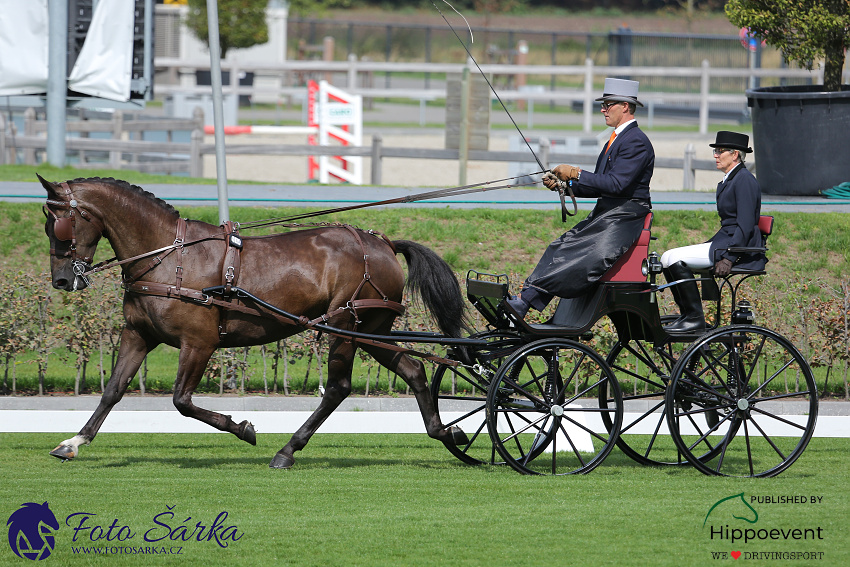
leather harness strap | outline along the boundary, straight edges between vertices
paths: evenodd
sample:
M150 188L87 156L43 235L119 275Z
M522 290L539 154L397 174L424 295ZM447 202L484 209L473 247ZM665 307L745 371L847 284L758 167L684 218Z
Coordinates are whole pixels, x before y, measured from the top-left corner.
M238 233L238 224L231 221L227 221L222 225L225 232L225 248L224 261L222 265L222 284L224 289L222 297L225 302L231 302L232 289L237 286L241 267L241 260L242 240ZM221 338L226 335L227 317L228 310L224 308L221 312L219 326L219 334Z
M232 310L258 317L271 317L285 324L295 324L309 329L320 323L326 323L335 316L347 311L354 317L355 326L361 322L356 310L378 308L389 309L401 315L406 311L405 306L389 299L371 279L368 256L361 238L356 229L349 225L343 225L355 238L363 253L365 270L363 278L347 304L311 320L303 316L290 318L285 316L242 303L233 296L233 290L237 288L241 265L242 240L238 233L238 225L229 221L224 224L226 249L222 266L222 294L221 299L200 291L182 286L183 272L182 263L177 266L175 284L145 281L137 279L160 264L164 258L177 249L182 251L186 236L187 224L185 219L179 218L177 222L177 229L174 246L169 248L163 257L156 256L146 268L134 277L125 276L123 286L126 291L138 294L178 299L206 306L215 306L221 308L219 330L220 338L226 335L227 312ZM382 299L356 299L367 281L382 297ZM373 341L380 345L389 344L379 341Z
M215 306L259 317L272 317L286 324L296 324L307 329L311 328L320 323L326 323L331 319L341 313L358 309L380 308L392 310L401 315L406 311L405 306L397 302L379 299L360 299L352 301L347 305L313 319L309 319L305 317L287 317L232 300L226 301L200 291L188 288L179 288L173 285L156 282L136 281L123 284L125 290L132 293L184 300L206 306Z
M165 252L163 256L155 255L146 266L139 270L135 271L132 275L125 272L123 276L123 283L131 283L136 281L155 268L176 249L183 249L183 244L186 240L187 224L186 219L178 218L177 223L175 239L173 245L161 250ZM178 266L178 289L182 280L182 267Z

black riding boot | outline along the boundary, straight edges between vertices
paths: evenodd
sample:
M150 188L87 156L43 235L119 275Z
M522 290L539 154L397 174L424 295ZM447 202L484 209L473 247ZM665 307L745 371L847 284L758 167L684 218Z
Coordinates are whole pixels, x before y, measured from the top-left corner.
M674 299L679 307L681 315L678 319L663 328L670 333L691 333L705 331L705 320L698 284L694 281L686 281L670 287L673 292ZM695 277L693 273L683 262L678 262L665 269L665 276L669 283L680 280L691 280Z

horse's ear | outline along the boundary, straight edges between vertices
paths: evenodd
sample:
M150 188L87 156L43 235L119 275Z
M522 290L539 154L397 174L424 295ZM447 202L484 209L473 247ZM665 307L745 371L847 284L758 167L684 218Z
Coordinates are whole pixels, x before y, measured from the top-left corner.
M48 194L48 198L55 198L59 196L57 192L54 184L42 178L37 172L36 175Z

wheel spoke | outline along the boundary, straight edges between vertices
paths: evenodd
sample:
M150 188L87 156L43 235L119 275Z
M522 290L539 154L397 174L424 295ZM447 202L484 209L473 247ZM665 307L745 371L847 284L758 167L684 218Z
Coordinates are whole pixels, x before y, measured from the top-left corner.
M664 405L664 401L662 400L645 412L638 418L629 425L621 429L621 435L626 432L632 427L640 423L644 419L655 412L659 408ZM656 434L658 430L656 427ZM661 419L663 420L663 414ZM660 421L659 426L660 428Z
M559 424L559 428L568 442L571 448L573 453L582 466L586 466L586 463L582 456L580 451L577 448L571 438L567 433L562 424ZM557 452L553 450L553 460ZM558 438L556 434L555 439Z
M751 410L758 413L791 426L803 430L807 429L805 427L792 421L786 419L777 415L761 409L757 407L753 406Z
M790 359L783 364L770 378L766 380L757 388L752 392L751 396L755 396L768 385L777 377L784 371L788 368L793 364L794 360Z
M787 457L785 455L773 441L769 435L759 426L757 422L753 419L752 421L754 426L758 429L762 436L771 446L774 450L780 457L784 461Z

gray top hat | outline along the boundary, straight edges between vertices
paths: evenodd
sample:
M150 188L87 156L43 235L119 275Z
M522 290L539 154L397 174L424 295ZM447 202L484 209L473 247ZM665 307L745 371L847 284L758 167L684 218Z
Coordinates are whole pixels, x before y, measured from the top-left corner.
M628 102L643 107L644 105L637 99L639 82L630 80L613 78L606 78L602 97L596 99L596 101L605 101Z

